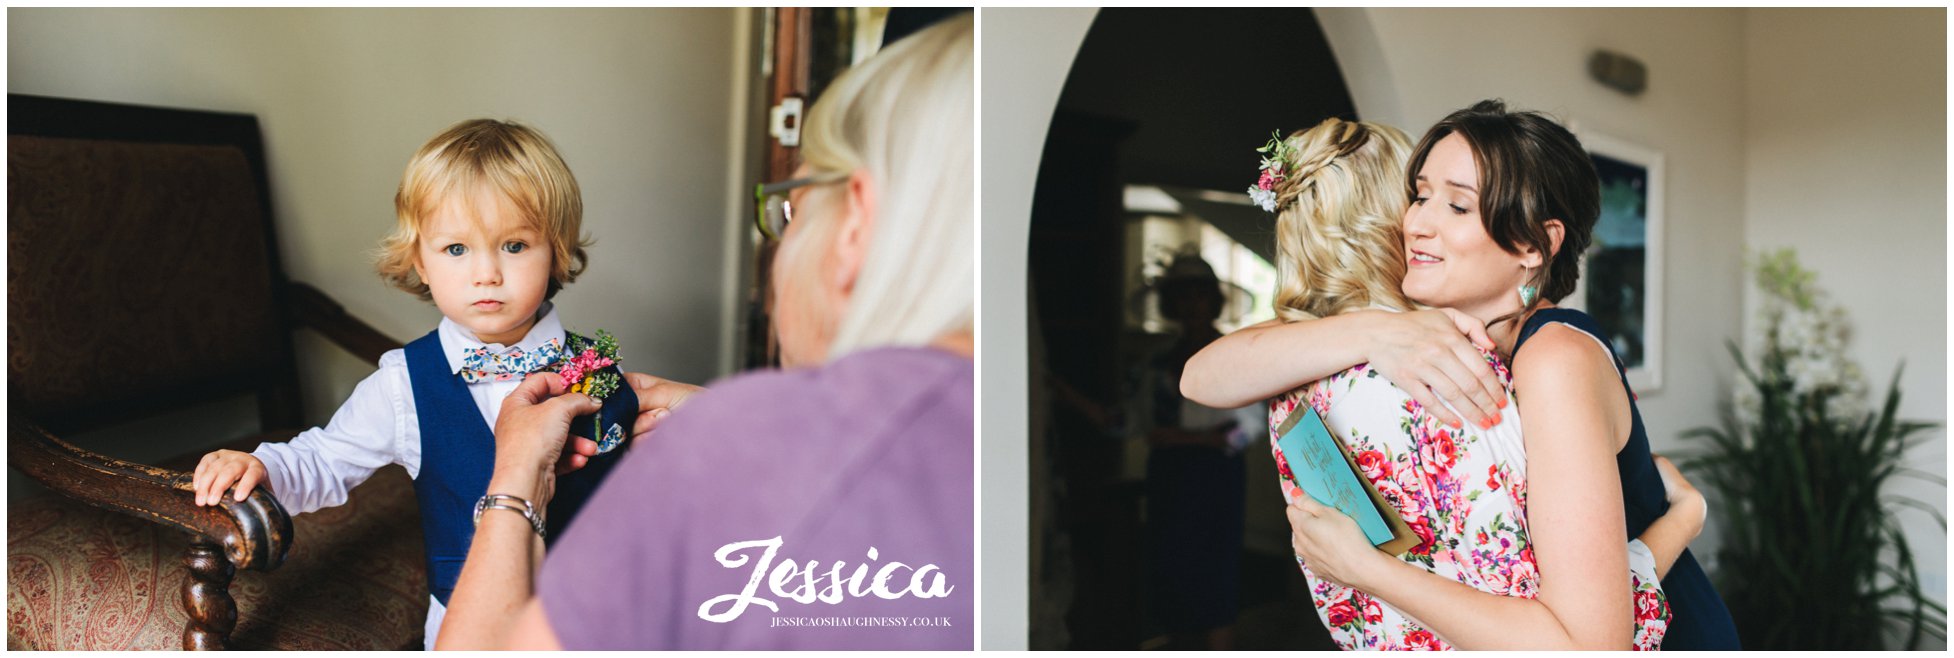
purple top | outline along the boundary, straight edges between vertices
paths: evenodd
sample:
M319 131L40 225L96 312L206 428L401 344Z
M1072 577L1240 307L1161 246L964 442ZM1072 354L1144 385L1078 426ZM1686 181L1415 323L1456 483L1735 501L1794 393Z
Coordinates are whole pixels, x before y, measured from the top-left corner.
M884 348L855 353L818 368L748 374L724 380L696 397L625 456L547 557L536 587L548 620L565 649L974 649L974 370L972 360L931 348Z

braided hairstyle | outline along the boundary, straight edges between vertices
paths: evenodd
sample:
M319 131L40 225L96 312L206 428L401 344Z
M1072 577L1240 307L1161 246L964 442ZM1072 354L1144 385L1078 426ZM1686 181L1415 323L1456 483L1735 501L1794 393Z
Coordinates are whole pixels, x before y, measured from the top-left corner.
M1410 153L1410 141L1400 130L1381 124L1330 118L1310 129L1298 131L1284 139L1293 150L1282 180L1276 186L1278 286L1273 305L1284 322L1323 317L1378 304L1406 310L1414 308L1399 288L1406 271L1401 224L1406 201L1403 196L1405 163Z

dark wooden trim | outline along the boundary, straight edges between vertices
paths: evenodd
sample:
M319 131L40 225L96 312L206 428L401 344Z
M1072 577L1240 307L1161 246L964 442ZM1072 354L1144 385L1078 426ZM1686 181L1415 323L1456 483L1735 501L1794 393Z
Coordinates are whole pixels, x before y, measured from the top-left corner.
M207 507L194 504L193 473L159 468L105 457L76 447L15 416L9 416L8 464L56 491L86 503L184 531L191 536L184 563L190 574L184 585L181 602L189 619L182 640L186 650L225 649L237 619L237 606L227 590L237 567L268 572L283 563L295 535L291 518L263 484L240 502L226 494L219 505Z
M308 327L318 332L337 345L365 361L377 365L381 357L388 351L401 348L404 344L389 337L347 313L343 307L320 290L304 283L293 282L288 285L288 307L292 322L296 325Z
M789 98L800 98L808 104L803 107L803 119L813 100L809 96L810 45L812 40L812 15L815 9L807 7L781 7L774 10L775 24L768 27L774 31L773 71L768 102L769 109ZM767 141L767 165L765 173L768 182L788 180L800 163L800 148L780 145L778 139L768 136Z
M763 117L789 97L804 101L801 125L812 104L810 89L811 56L814 7L778 7L770 11L774 21L763 28L770 31L773 45L770 66L772 73L767 83ZM778 246L774 241L762 239L755 250L755 278L748 301L749 311L743 319L746 324L743 370L778 365L778 343L771 326L770 310L773 293L771 282L772 261ZM764 161L761 182L788 181L801 163L801 152L798 146L784 146L779 139L765 132L772 122L763 120Z
M182 603L189 617L183 636L182 649L196 651L229 649L228 637L237 622L237 609L235 601L228 592L235 570L232 564L221 555L219 546L200 536L192 542L184 561L189 574L182 591L183 599Z
M243 502L226 495L218 506L196 506L191 472L174 471L116 459L83 450L52 435L22 418L9 416L8 464L53 490L89 504L143 519L214 541L223 548L222 555L238 567L266 571L276 568L284 560L294 536L290 516L271 494L268 484L256 488Z

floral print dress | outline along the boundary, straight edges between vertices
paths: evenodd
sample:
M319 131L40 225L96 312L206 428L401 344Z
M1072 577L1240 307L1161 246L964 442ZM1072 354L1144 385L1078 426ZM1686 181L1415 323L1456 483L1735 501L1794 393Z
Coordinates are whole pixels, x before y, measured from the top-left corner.
M1364 475L1422 541L1398 559L1488 593L1525 598L1537 597L1539 578L1526 524L1526 460L1518 413L1510 393L1502 421L1490 429L1453 429L1439 422L1401 390L1368 366L1357 366L1272 400L1269 419L1272 431L1305 401L1322 417L1333 435L1346 443ZM1303 564L1317 614L1341 649L1452 649L1447 643L1390 605L1365 593L1320 580ZM1657 650L1671 615L1656 575L1653 553L1637 539L1628 544L1635 622L1634 647L1638 650ZM1294 483L1284 456L1272 440L1285 499L1293 501L1301 493ZM1502 383L1510 386L1510 374L1498 359L1488 356Z

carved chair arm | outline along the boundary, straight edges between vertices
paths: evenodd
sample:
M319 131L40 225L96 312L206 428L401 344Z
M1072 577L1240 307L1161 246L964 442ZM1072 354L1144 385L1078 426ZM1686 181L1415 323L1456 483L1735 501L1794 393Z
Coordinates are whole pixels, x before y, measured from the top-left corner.
M184 586L182 602L190 620L183 633L184 650L224 649L237 619L236 603L227 591L236 567L266 571L279 567L289 551L295 531L290 517L265 486L258 487L242 502L225 495L218 506L199 506L194 503L193 474L118 460L83 450L16 416L9 415L8 464L63 495L97 506L190 533L192 541L183 561L190 575Z
M222 547L224 554L236 567L268 571L282 564L294 536L291 518L264 485L257 488L242 502L225 495L218 506L195 505L191 474L111 458L78 448L17 417L9 417L8 464L54 490L83 502L171 527L208 539Z
M195 505L192 473L114 459L76 447L20 416L8 414L8 465L55 491L85 503L190 533L191 543L183 562L191 576L185 583L182 602L190 618L183 637L184 649L224 649L237 618L236 604L227 590L236 568L270 571L282 564L294 539L292 518L274 498L267 483L260 483L243 502L225 494L217 506ZM402 345L346 313L342 307L316 288L300 283L292 283L287 308L293 322L316 329L334 343L375 365L383 354Z
M318 289L304 283L292 282L288 288L288 308L294 323L312 328L337 345L366 361L377 365L381 356L388 351L401 348L402 344L347 313L342 306Z

